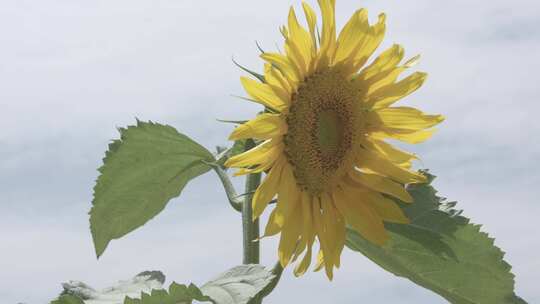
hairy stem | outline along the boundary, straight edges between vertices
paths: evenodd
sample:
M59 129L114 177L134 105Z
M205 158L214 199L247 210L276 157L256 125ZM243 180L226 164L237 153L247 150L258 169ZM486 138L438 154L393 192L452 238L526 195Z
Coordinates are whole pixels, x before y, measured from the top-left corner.
M261 174L259 173L247 175L245 189L245 199L242 205L243 242L243 264L258 264L260 259L260 252L258 237L259 239L259 220L253 220L252 200L254 191L257 189L261 181ZM254 147L255 143L251 140L247 140L245 148L246 151Z

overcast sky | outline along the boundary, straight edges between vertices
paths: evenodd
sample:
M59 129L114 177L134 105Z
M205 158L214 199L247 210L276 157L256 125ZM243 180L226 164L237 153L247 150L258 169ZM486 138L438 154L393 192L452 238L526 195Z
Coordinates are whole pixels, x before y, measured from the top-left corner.
M118 136L115 128L135 123L135 118L167 123L212 149L216 145L224 145L232 126L218 123L214 118L247 119L259 108L230 95L243 95L238 79L242 74L231 62L231 57L256 70L262 67L254 41L269 49L282 42L277 28L285 22L289 5L299 6L299 0L245 1L129 0L115 1L49 0L45 1L2 0L0 10L0 303L46 303L59 293L63 280L78 279L100 288L144 270L162 270L171 281L202 284L216 274L241 262L241 225L239 215L230 210L218 180L212 171L188 184L181 197L170 202L165 211L142 228L120 240L112 242L100 261L96 260L87 223L94 181L108 142ZM388 34L383 46L401 42L409 55L423 54L418 69L431 74L422 90L406 99L406 104L448 117L433 139L422 145L406 147L422 156L421 167L429 168L438 177L435 184L441 195L458 201L465 214L496 238L516 276L516 292L531 303L540 302L540 270L538 226L540 185L540 93L538 72L540 68L540 4L537 0L447 1L422 0L408 1L372 0L360 1L337 0L337 16L340 27L359 6L369 8L371 21L382 11L388 14ZM447 303L442 298L380 269L364 257L346 250L341 267L330 284L321 273L309 273L297 280L288 268L278 288L264 303ZM263 241L263 264L272 265L276 259L276 240Z

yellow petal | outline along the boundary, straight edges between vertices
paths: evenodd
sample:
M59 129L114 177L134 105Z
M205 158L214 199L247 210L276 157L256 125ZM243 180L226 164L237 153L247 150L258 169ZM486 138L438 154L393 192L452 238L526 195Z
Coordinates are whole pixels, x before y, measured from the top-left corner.
M389 138L399 140L411 144L415 144L423 142L431 137L435 131L435 129L431 129L427 130L423 130L415 132L409 132L405 133L398 130L386 130L378 131L370 133L370 136L374 138L383 139Z
M370 27L368 35L364 40L364 42L358 45L353 52L354 57L351 61L351 65L350 72L352 73L358 71L367 61L374 51L378 48L384 37L386 28L385 22L386 20L386 15L381 13L378 17L378 21L375 25Z
M295 261L307 247L309 242L309 236L313 235L312 228L312 221L311 200L310 195L303 191L301 194L301 200L300 202L302 211L301 211L303 222L302 230L299 243L296 249L293 257L293 261ZM306 198L308 203L304 202ZM311 240L312 243L315 240ZM310 225L307 227L305 226Z
M254 101L272 109L276 110L280 112L286 108L286 101L280 99L272 89L269 85L261 83L252 79L245 77L241 77L241 82L245 90L248 94Z
M368 95L366 102L368 106L377 109L385 108L391 105L397 101L409 95L414 92L421 87L427 78L427 74L420 72L416 72L396 83L392 83L382 87Z
M264 234L261 238L272 236L277 234L282 231L281 230L283 223L280 223L278 218L277 220L276 216L276 209L274 209L271 213L269 217L268 221L266 225Z
M313 51L316 51L317 43L316 29L317 21L316 13L314 11L306 2L302 2L302 6L305 14L313 44Z
M323 215L321 214L322 208L322 202L316 197L313 201L313 220L314 224L318 237L321 249L325 257L324 261L326 273L330 281L333 277L333 266L331 244L331 236L327 234L326 226L323 219Z
M274 53L264 53L260 55L262 59L274 66L283 74L288 81L291 88L295 91L297 87L301 75L296 66L292 63L288 57L280 54Z
M345 245L346 235L346 226L344 217L340 216L337 217L336 230L336 247L334 264L338 269L340 266L340 262L341 254Z
M301 194L302 217L303 221L303 225L302 229L303 239L305 239L305 243L310 247L312 246L315 237L313 229L313 216L312 203L313 201L311 197L307 192L303 191Z
M397 204L390 200L377 193L372 192L366 194L366 200L370 205L383 220L384 221L393 223L406 224L410 223L410 221L405 215L402 210Z
M296 261L298 258L306 248L307 247L307 243L303 236L302 232L301 232L299 240L298 240L296 248L291 260L291 263Z
M295 208L292 215L292 220L287 220L285 225L282 230L281 235L280 241L278 247L278 256L282 267L286 267L289 263L294 252L301 230L302 225L301 221L295 220L293 219L298 219L301 215L300 208Z
M354 181L360 184L373 190L393 196L405 202L412 202L413 200L409 193L405 190L404 186L400 184L395 182L390 179L380 175L372 173L368 173L362 172L355 170L356 171L351 171L350 176Z
M391 84L395 82L396 80L406 69L405 67L397 67L390 70L381 73L365 81L363 85L366 96L370 95L381 88Z
M336 44L336 36L335 13L335 0L317 0L320 7L322 16L323 24L320 52L321 58L321 65L323 66L327 65L332 62L333 54Z
M323 226L327 241L329 252L327 255L328 261L328 267L332 267L339 264L341 251L344 245L345 224L341 215L335 208L333 200L331 196L325 193L321 195L322 217Z
M355 54L351 53L356 50L356 47L360 44L364 43L364 40L368 37L369 31L369 26L368 15L367 10L362 9L355 12L348 22L344 27L340 33L337 42L338 42L336 51L335 62L340 62L349 58Z
M282 229L286 225L288 221L298 221L298 219L293 216L293 212L297 209L301 209L301 203L300 194L298 190L294 186L292 188L290 184L286 184L284 180L282 180L278 194L277 206L274 210L274 223ZM285 165L283 170L282 175L286 174L286 167ZM284 193L290 193L286 195ZM297 213L303 216L303 214Z
M411 59L401 66L393 67L380 72L369 78L364 80L358 79L356 80L362 82L364 93L368 96L375 92L381 88L394 83L401 74L409 68L415 65L419 60L420 56L418 55Z
M267 163L269 159L271 159L281 154L283 150L283 144L280 140L270 139L261 144L241 154L234 156L230 158L225 162L225 166L230 167L238 167L236 168L247 167Z
M264 113L249 121L243 124L238 126L232 133L229 138L229 140L237 140L249 138L258 139L268 139L285 134L287 131L287 125L283 118L279 115L274 114Z
M404 55L404 49L400 45L394 44L393 46L386 50L382 53L367 67L363 70L358 77L359 80L365 81L379 74L392 69L396 67L401 61Z
M256 190L252 200L253 210L253 218L254 220L258 218L278 191L278 187L283 167L283 161L281 158L270 171L269 173L261 184Z
M241 168L232 175L236 177L248 174L260 173L269 169L274 166L275 161L282 155L279 153L273 153L266 159L265 159L263 164L257 165L253 167L247 168Z
M266 83L270 86L279 98L285 101L289 104L290 102L291 95L293 92L291 87L289 83L278 69L274 68L271 64L265 62L265 75L264 75Z
M407 164L410 168L411 161L419 158L416 155L399 149L385 142L385 141L374 138L369 138L369 140L364 143L367 147L380 153L393 162L402 165Z
M325 263L327 268L333 268L334 263L335 259L335 252L337 248L336 239L337 229L336 225L337 221L336 216L336 212L330 197L328 194L324 193L321 197L322 225L324 237L326 241L326 250L325 255L327 258Z
M300 51L294 42L290 39L286 39L285 46L285 52L290 61L298 71L299 73L299 79L304 79L307 75L306 63Z
M346 187L345 189L338 188L333 192L334 200L338 209L343 215L350 226L365 238L374 244L383 245L388 239L388 234L387 234L382 221L378 214L367 205L361 201L362 193L357 191L350 187Z
M395 129L416 131L430 128L444 121L444 117L441 115L427 115L417 109L409 107L393 107L391 108L383 108L370 113L367 117L368 123L376 129L378 128L387 129Z
M300 276L304 274L307 270L311 262L312 256L312 248L314 241L315 236L313 228L312 205L312 200L307 192L302 192L302 214L303 220L302 237L302 241L307 250L302 261L295 267L294 272L295 276Z
M403 184L420 182L424 182L427 180L425 176L419 173L411 171L397 165L373 152L364 149L360 149L357 155L357 161L356 165L360 168L366 168L381 175L389 177Z
M381 88L394 83L401 74L416 63L420 57L418 56L414 57L401 66L397 66L403 57L404 52L402 47L398 45L395 45L379 56L375 62L361 72L361 74L354 80L360 83L363 92L365 92L365 96L369 96Z
M288 41L297 51L299 58L297 58L297 62L300 66L299 65L299 70L303 72L302 79L310 72L310 68L313 54L312 49L313 43L310 35L299 23L293 8L291 6L288 19L288 24L290 35Z
M314 270L315 272L320 271L325 264L324 261L324 254L322 250L319 250L317 257L317 261Z
M292 170L291 165L285 164L281 175L280 184L278 192L278 197L276 209L277 214L276 216L281 223L284 223L285 219L289 218L293 211L297 206L301 204L301 194L296 183Z
M294 270L294 274L297 278L298 277L304 274L310 266L312 258L312 248L313 247L309 246L301 262L297 264Z

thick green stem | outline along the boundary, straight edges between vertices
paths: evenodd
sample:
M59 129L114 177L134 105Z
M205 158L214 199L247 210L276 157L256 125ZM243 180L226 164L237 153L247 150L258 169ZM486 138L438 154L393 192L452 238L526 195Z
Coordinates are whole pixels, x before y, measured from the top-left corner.
M258 264L260 259L260 251L258 237L259 239L259 220L253 220L252 200L254 191L257 189L261 181L261 174L259 173L247 175L246 179L245 194L246 192L245 199L242 205L243 242L243 264ZM252 149L255 145L255 143L249 139L246 143L246 150Z
M259 219L253 220L252 203L253 194L250 193L246 195L242 208L243 239L243 264L259 264L259 240L258 242L259 234ZM261 174L249 174L246 179L246 192L248 193L253 191L259 186L261 178Z

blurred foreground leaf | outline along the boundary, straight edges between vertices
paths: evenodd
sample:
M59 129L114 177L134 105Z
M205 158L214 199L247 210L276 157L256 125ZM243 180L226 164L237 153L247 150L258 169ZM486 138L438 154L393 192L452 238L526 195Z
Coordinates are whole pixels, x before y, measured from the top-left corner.
M413 282L437 293L452 303L474 304L527 303L514 294L514 275L510 272L511 266L503 260L504 253L494 245L494 240L480 230L480 226L473 224L454 209L455 202L447 202L436 195L436 191L429 183L410 185L407 189L414 199L414 204L399 204L412 222L406 225L394 224L385 224L391 235L391 240L383 247L374 245L349 228L347 232L347 245L350 249L360 252L386 270L398 276L406 278ZM428 174L431 183L434 177Z
M138 121L136 126L119 129L122 138L111 143L104 159L104 164L99 170L101 174L98 178L94 190L93 206L90 212L90 224L96 253L98 257L103 253L110 241L121 237L143 225L163 210L170 199L179 195L186 184L192 179L208 171L210 167L203 161L210 162L215 161L211 153L203 147L186 136L180 133L170 126L149 122L142 122Z
M70 295L61 295L58 299L51 301L50 304L84 304L83 300L76 296Z
M142 292L140 299L136 299L128 297L125 297L124 304L191 304L194 299L201 302L212 302L208 296L204 296L199 288L193 284L187 286L173 282L170 286L168 292L162 289L153 289L150 294Z
M233 268L220 275L216 278L203 285L200 289L192 283L189 286L172 283L169 288L168 292L161 289L152 290L150 294L142 292L140 299L126 297L124 304L191 304L193 300L207 302L211 302L215 304L251 304L254 298L259 295L264 288L269 285L274 276L261 265L241 265Z
M201 288L202 293L208 296L217 304L246 304L251 302L266 286L270 284L274 276L261 265L252 264L250 265L243 265L237 266L223 273L214 279L205 284Z

